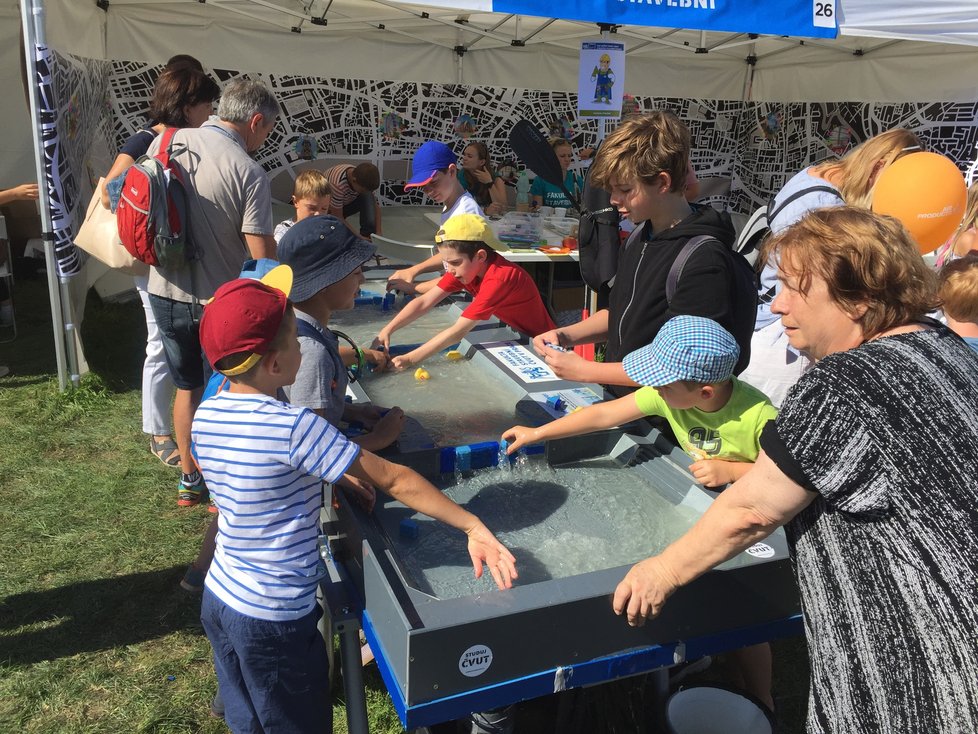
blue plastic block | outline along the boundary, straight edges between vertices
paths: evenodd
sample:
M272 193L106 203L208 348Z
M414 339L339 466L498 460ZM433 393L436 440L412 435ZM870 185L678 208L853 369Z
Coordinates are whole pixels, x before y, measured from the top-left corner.
M565 403L563 399L558 395L547 396L547 402L550 407L556 411L561 411L565 408Z
M457 471L469 471L472 467L472 453L470 445L464 445L455 448L455 462L454 469Z
M470 465L473 470L496 466L498 462L498 443L494 441L482 442L468 445L471 452L471 460Z
M402 538L416 539L419 535L419 527L418 522L410 518L403 518L399 524L399 531Z
M383 297L382 306L382 311L389 311L393 307L395 299L395 295L393 292L389 292Z
M439 470L441 474L446 474L454 472L455 462L455 452L453 447L445 447L440 450L439 463Z

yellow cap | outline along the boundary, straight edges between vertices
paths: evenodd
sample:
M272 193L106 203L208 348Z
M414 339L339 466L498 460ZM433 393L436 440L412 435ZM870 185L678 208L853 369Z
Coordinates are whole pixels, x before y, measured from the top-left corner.
M447 241L457 241L482 242L494 250L499 251L507 251L509 248L499 241L486 219L478 215L469 213L463 213L454 216L445 221L435 235L435 243L441 243Z

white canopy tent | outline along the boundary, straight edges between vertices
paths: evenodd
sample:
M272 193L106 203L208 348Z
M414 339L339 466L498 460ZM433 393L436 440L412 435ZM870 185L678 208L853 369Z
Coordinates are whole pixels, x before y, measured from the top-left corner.
M406 4L381 0L45 0L47 43L57 50L91 58L162 62L178 51L193 53L208 67L351 78L424 81L564 90L576 90L579 41L598 34L597 24ZM964 0L934 0L923 5L909 0L842 0L839 38L818 40L632 26L615 29L627 50L626 92L639 95L780 101L954 101L975 99L974 71L978 61L978 4ZM11 104L7 112L7 133L0 142L0 186L33 176L33 149L25 104ZM6 100L23 100L18 47L19 9L9 1L0 7L0 92Z
M35 0L29 4L43 19L41 34L51 48L77 57L158 64L179 52L195 54L208 68L258 71L264 74L494 86L521 89L576 90L580 40L598 35L597 23L487 12L487 0L461 0L470 10L399 3L387 0ZM803 39L780 36L622 25L609 28L626 46L625 91L633 95L724 100L832 102L974 101L973 69L978 67L978 10L964 0L935 0L921 10L909 0L893 0L884 7L873 0L843 0L837 39ZM36 178L35 146L27 103L7 105L7 133L0 144L0 187ZM6 100L24 100L18 38L21 26L21 3L8 2L0 10L0 91ZM771 2L771 14L778 14L780 4ZM70 244L61 225L60 242ZM63 373L63 354L59 352L59 373Z

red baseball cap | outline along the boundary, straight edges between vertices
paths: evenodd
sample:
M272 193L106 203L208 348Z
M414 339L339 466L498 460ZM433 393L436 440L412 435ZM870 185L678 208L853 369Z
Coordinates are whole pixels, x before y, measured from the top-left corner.
M224 284L216 291L213 299L205 306L199 329L200 341L205 354L212 366L229 355L251 353L241 364L221 372L230 376L242 374L252 368L266 353L279 331L288 303L287 295L290 283L283 288L250 278L240 278ZM288 270L287 279L291 282L291 271L284 265L274 270Z

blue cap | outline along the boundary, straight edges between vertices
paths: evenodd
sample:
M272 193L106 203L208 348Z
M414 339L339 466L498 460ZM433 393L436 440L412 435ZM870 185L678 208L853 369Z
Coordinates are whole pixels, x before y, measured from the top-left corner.
M659 331L651 344L629 353L623 360L623 367L627 376L641 385L659 387L683 380L709 384L721 382L731 377L740 354L740 348L732 335L715 321L702 317L681 314L667 321Z
M429 183L437 172L446 170L450 165L457 164L457 157L450 147L443 143L436 141L430 141L423 144L416 152L412 160L412 176L405 185L405 189L424 186Z
M278 261L267 258L251 259L245 261L240 272L239 277L260 280L272 270L282 264Z
M278 244L277 254L282 263L290 266L293 276L291 299L296 302L308 300L321 290L341 280L374 255L376 248L372 243L356 236L342 221L331 215L320 215L301 220L288 229Z

